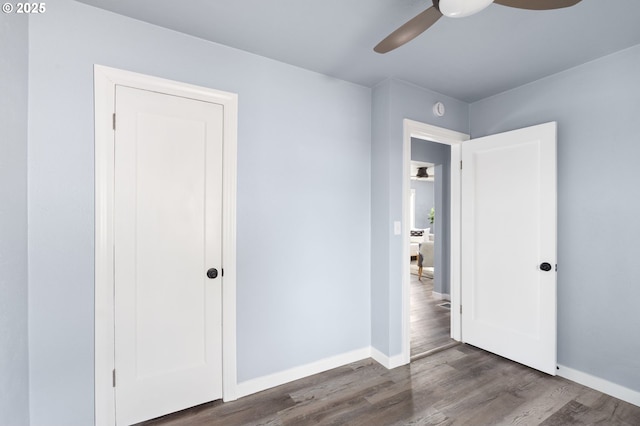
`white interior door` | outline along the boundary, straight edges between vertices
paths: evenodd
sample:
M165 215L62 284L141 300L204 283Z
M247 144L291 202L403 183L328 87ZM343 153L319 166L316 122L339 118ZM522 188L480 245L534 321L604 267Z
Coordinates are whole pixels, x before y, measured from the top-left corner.
M114 240L115 244L115 386L116 420L119 425L135 423L222 397L222 330L221 275L212 280L206 276L209 268L221 269L221 224L223 109L221 105L127 87L117 86L116 95Z
M462 338L465 342L555 376L556 367L556 122L526 128L468 141L462 144Z

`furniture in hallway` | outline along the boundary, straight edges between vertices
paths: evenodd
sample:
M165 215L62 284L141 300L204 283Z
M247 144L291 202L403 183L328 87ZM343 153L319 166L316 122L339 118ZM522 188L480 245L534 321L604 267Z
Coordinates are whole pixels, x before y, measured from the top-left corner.
M410 256L413 261L414 257L416 261L419 253L419 245L426 241L433 241L434 235L430 233L431 229L429 228L424 229L412 229L410 232Z
M426 241L420 244L418 263L418 279L421 280L423 271L428 278L434 278L434 240L429 240L431 241Z

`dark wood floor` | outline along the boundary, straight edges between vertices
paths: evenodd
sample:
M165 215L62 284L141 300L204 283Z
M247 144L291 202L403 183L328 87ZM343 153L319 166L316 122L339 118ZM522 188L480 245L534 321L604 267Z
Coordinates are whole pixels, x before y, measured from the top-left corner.
M433 279L423 276L421 281L418 280L418 276L411 274L411 312L410 316L411 328L411 346L410 355L414 357L429 351L445 346L454 342L450 337L450 309L445 308L440 305L447 301L436 299L432 296L433 286Z
M640 425L640 408L559 377L552 377L470 346L460 345L389 371L372 360L365 360L316 375L231 402L224 403L217 401L144 423L145 426L174 425L188 426L193 425L364 425L368 426L387 425L532 425L555 426L578 425Z

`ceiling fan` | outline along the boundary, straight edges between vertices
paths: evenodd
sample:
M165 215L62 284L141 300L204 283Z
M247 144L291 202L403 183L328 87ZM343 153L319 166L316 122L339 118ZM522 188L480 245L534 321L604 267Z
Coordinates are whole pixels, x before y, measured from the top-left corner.
M443 15L448 17L455 18L465 17L473 14L479 12L493 3L516 8L532 10L546 10L564 8L573 6L582 0L432 0L433 5L407 22L396 30L375 46L374 51L378 53L386 53L412 40L437 22Z

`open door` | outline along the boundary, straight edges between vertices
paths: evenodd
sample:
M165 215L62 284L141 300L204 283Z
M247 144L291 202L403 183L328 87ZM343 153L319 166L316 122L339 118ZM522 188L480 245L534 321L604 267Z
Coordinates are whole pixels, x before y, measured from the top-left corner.
M462 341L552 375L556 373L556 123L552 122L527 128L468 141L462 145Z

